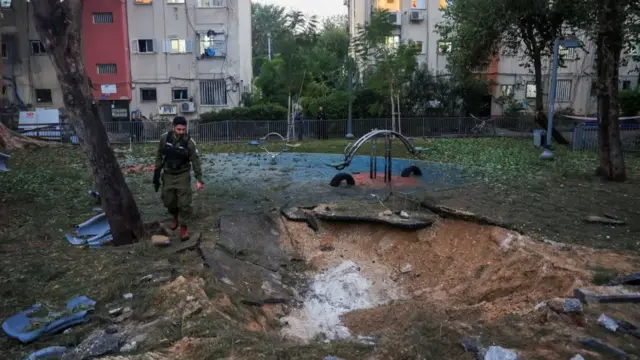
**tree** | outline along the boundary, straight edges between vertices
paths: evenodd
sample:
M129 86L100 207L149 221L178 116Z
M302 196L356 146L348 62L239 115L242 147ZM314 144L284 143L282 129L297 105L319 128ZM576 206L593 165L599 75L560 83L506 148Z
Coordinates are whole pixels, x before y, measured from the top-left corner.
M404 44L387 43L394 27L390 22L388 10L379 10L372 13L370 22L359 29L354 44L363 69L367 76L367 85L378 92L388 94L391 103L392 131L401 131L400 112L400 100L406 83L410 80L418 65L416 58L418 50L414 43Z
M597 174L609 180L616 181L623 181L627 179L620 135L619 71L623 51L627 52L640 44L640 3L636 0L562 0L567 2L565 6L572 15L571 22L576 26L586 31L596 44L596 63L599 134L600 159Z
M87 155L96 183L114 240L115 245L129 244L141 239L144 233L143 223L135 201L126 183L114 153L111 149L103 123L92 112L92 99L89 82L82 56L82 0L31 0L34 13L34 24L42 42L55 68L63 95L64 103L68 111L69 118L76 131L80 145Z
M254 76L258 76L263 63L268 57L268 38L271 37L271 46L272 54L278 52L278 46L283 37L288 33L287 19L284 7L275 5L252 2L251 6L252 16L252 56L253 60Z
M563 26L566 22L567 15L564 1L532 0L456 0L444 9L444 21L436 28L444 40L452 44L448 59L450 71L456 78L470 78L471 69L488 64L490 58L499 54L503 49L523 51L524 66L532 67L535 79L536 93L535 104L536 122L545 129L547 125L547 117L544 111L543 59L552 55L554 41L563 35ZM553 129L553 137L559 144L569 144L561 133Z

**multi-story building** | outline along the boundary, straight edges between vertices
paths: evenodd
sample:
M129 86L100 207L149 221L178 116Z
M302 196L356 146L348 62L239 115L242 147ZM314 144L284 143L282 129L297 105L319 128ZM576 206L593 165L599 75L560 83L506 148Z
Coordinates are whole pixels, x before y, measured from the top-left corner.
M243 93L250 91L252 77L250 0L116 0L112 1L85 1L83 11L83 37L85 66L91 81L94 100L99 104L105 121L130 119L131 113L149 118L170 117L179 113L192 118L204 112L237 106L241 103ZM20 107L59 108L64 106L56 72L35 30L31 5L24 1L7 2L2 9L3 18L0 27L2 49L3 99Z
M446 7L448 0L344 0L348 8L349 28L352 34L369 21L371 14L376 8L389 10L392 22L396 25L396 29L387 42L391 45L413 41L420 47L419 62L425 63L434 73L447 76L447 52L455 45L444 41L435 30L438 22L442 21L442 8ZM593 114L596 109L595 93L593 83L595 76L594 60L595 46L585 39L586 51L579 49L562 49L565 66L558 69L556 109L572 109L575 114ZM495 100L505 95L513 94L512 98L524 108L531 111L536 94L534 76L529 69L521 66L523 62L522 51L518 53L504 53L500 56L489 60L489 65L482 69L475 69L497 85L492 88L491 115L501 115L504 110ZM638 80L638 74L632 71L638 66L629 55L624 55L623 64L620 70L620 84L622 89L635 85ZM550 59L543 60L545 104L549 104L547 100L551 74Z
M146 117L171 116L180 113L188 117L195 117L199 113L241 105L242 93L250 91L252 75L251 26L250 0L127 0L133 95L132 107Z

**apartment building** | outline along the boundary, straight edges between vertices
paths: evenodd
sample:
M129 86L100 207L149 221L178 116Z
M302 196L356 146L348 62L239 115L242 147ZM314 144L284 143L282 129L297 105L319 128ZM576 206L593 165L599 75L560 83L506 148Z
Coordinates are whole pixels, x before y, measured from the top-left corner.
M148 118L169 117L180 114L191 119L201 113L240 105L243 93L251 91L252 69L251 46L251 19L250 0L127 0L129 41L132 81L132 108L134 113L138 113Z
M420 47L419 62L427 64L428 68L446 77L447 71L447 52L455 45L442 40L435 30L438 22L442 21L442 13L440 9L447 6L448 0L345 0L345 4L348 8L349 28L353 35L358 27L367 23L370 19L371 12L376 8L389 10L392 23L396 24L396 29L388 41L389 45L412 41ZM572 109L575 114L587 115L596 112L596 98L594 82L595 77L594 56L596 47L585 38L586 49L561 49L565 63L558 71L556 105L557 110ZM494 100L510 94L525 111L531 112L536 94L534 76L529 69L522 66L522 52L511 53L504 52L500 56L490 59L489 64L486 68L474 70L485 75L497 85L492 89L493 95L490 107L490 115L501 115L505 109ZM620 89L628 88L638 83L638 73L633 71L639 64L634 62L631 55L625 55L620 70ZM551 59L543 60L545 104L547 103L551 75Z

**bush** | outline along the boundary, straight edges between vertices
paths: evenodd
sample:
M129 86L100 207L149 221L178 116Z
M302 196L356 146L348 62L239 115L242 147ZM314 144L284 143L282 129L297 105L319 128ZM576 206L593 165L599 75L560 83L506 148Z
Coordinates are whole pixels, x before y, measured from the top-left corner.
M302 98L303 115L307 118L315 119L316 113L321 105L326 114L328 119L346 119L348 116L348 112L349 96L347 92L338 91L323 97L312 98L308 97Z
M640 89L630 89L628 90L623 90L619 92L619 97L620 109L623 116L635 116L640 114Z
M286 120L287 116L287 109L279 104L265 103L263 104L258 104L247 107L239 107L231 109L225 109L218 111L214 111L201 114L200 119L202 123L206 123L230 120Z

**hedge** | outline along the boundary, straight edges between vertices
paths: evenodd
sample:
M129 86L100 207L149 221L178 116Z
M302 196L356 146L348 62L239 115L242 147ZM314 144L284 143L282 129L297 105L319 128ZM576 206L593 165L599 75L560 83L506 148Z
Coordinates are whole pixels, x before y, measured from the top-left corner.
M287 116L287 109L279 104L265 103L267 104L258 104L247 107L238 107L231 109L225 109L218 111L214 111L201 114L200 118L201 122L206 123L230 120L286 120Z

